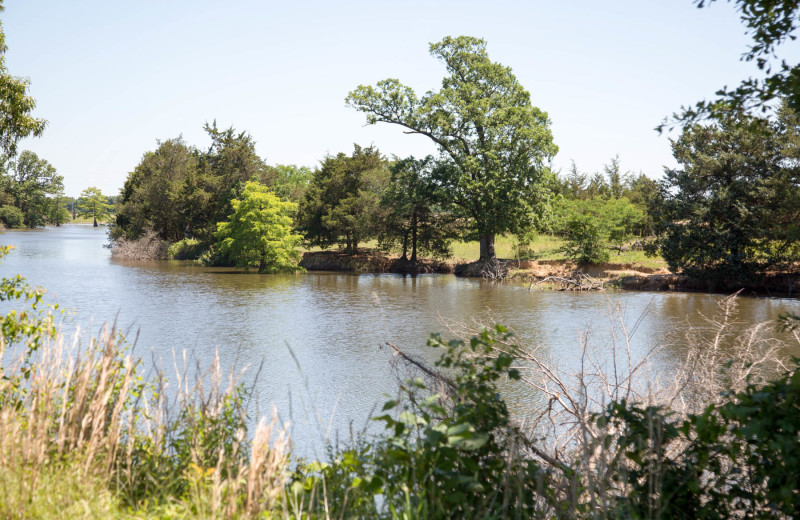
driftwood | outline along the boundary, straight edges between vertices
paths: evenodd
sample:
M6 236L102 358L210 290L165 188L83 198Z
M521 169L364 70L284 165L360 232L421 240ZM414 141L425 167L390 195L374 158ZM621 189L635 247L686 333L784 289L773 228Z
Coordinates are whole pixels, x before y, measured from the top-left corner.
M604 281L593 278L583 273L575 273L573 277L549 276L536 282L532 282L528 289L531 290L535 287L548 283L552 284L554 290L563 291L579 291L600 290L604 289Z

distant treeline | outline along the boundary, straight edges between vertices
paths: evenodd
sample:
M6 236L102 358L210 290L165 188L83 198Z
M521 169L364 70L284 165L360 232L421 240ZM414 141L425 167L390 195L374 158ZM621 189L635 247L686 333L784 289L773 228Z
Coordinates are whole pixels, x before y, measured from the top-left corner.
M0 226L11 228L30 228L39 227L49 224L57 226L72 221L78 216L103 220L112 212L117 200L117 196L105 196L98 188L92 187L85 189L78 198L68 197L64 194L63 176L57 174L57 169L46 160L38 157L34 152L26 150L11 160L7 159L0 164Z

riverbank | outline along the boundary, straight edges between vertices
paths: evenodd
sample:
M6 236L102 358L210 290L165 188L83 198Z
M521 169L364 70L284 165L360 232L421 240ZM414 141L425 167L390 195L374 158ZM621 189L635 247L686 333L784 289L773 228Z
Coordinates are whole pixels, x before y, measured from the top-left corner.
M389 273L410 274L453 273L453 263L431 259L420 259L414 264L401 258L391 257L376 251L364 251L353 255L333 251L305 252L299 265L309 271L336 271L366 273Z
M702 292L715 293L732 293L740 290L759 295L797 297L800 293L800 272L774 272L755 277L743 283L716 284L709 280L699 280L673 273L665 268L654 268L634 263L605 263L594 265L578 266L572 262L556 260L557 261L511 261L507 263L509 279L523 281L533 284L551 277L573 278L578 274L584 274L596 279L607 287L614 287L624 290Z
M310 271L328 271L366 273L395 273L406 274L453 273L459 277L517 281L532 284L552 278L570 279L582 275L587 275L604 287L626 290L708 292L730 293L741 290L755 294L773 296L800 296L800 272L784 272L770 273L754 278L746 283L719 285L673 273L663 267L653 267L633 262L625 263L606 262L601 264L580 266L567 260L511 260L501 259L492 263L459 263L429 259L419 259L416 266L407 261L375 251L364 251L355 255L349 255L338 251L305 252L299 265Z

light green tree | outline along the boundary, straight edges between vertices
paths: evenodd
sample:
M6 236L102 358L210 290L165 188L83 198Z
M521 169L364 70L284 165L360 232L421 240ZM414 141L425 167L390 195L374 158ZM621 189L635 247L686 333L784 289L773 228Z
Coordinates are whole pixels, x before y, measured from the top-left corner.
M383 122L403 126L409 134L425 135L438 145L443 161L448 167L437 168L438 176L436 180L451 202L472 219L480 241L480 258L484 260L495 258L494 239L496 234L528 227L549 198L546 180L551 175L547 164L558 150L552 139L548 115L531 104L530 97L509 68L488 59L485 40L465 36L449 37L430 45L430 53L445 64L448 74L443 80L441 90L428 92L419 99L412 89L391 78L381 81L375 86L360 86L347 96L347 104L366 114L368 124Z
M293 272L301 269L297 264L301 256L296 248L302 239L300 235L292 233L292 213L297 209L297 204L281 200L264 185L253 181L245 183L241 199L235 199L231 201L233 212L228 222L218 222L216 235L217 246L223 254L234 260L238 266L248 269L257 264L259 273Z
M80 216L92 217L94 227L98 227L98 220L104 220L109 217L112 206L107 203L107 197L103 195L100 189L96 187L90 187L83 190L78 201L78 212Z

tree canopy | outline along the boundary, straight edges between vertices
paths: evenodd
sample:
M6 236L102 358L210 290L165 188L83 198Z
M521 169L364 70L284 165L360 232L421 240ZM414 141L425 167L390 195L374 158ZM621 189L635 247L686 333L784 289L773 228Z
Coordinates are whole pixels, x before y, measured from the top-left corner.
M129 175L122 190L114 237L137 238L151 228L165 241L176 242L187 237L197 238L208 246L213 241L217 223L226 219L232 211L231 200L240 196L245 183L251 179L270 185L269 178L277 178L256 153L254 139L245 132L238 132L232 128L219 129L215 122L203 126L211 140L211 146L205 152L189 145L180 137L159 142L156 150L145 154L137 167Z
M398 125L406 129L406 133L424 135L433 141L440 149L441 159L449 167L438 169L437 182L451 202L472 219L481 242L481 259L495 258L494 235L529 225L547 198L544 179L549 173L547 163L559 150L553 142L547 113L533 106L529 94L521 85L508 67L491 61L487 55L485 40L466 36L446 38L430 45L430 53L444 63L448 74L443 78L441 90L428 92L420 98L413 90L394 79L379 81L376 86L359 86L346 97L346 104L365 113L369 124L384 122Z
M442 196L433 182L434 157L429 156L422 159L411 157L395 161L390 167L391 175L389 184L381 197L381 206L385 208L384 224L379 234L379 242L382 247L389 249L399 247L402 259L416 264L418 252L440 256L449 256L450 252L449 244L455 234L455 218L441 207Z
M241 198L230 200L233 212L228 221L219 222L216 235L218 247L221 253L234 260L238 266L247 268L258 265L258 273L292 272L298 270L299 252L295 249L302 239L300 235L292 233L293 220L291 216L298 206L294 203L282 201L264 185L257 182L250 181L245 184Z
M353 154L349 156L343 153L326 157L320 168L316 171L301 206L298 218L299 226L306 236L306 240L315 245L325 246L343 244L347 253L357 253L359 242L377 236L380 219L378 215L381 211L380 198L389 178L388 163L374 146L365 148L355 145Z
M800 134L796 116L789 111L783 111L778 121L743 115L732 115L714 124L688 126L679 138L672 142L673 154L681 167L667 171L661 186L663 202L655 206L656 231L659 237L660 252L672 269L696 277L723 283L740 281L771 266L800 260L800 248L797 240L800 235Z
M63 177L57 174L56 168L46 160L38 157L34 152L25 150L13 161L7 162L6 167L7 171L2 176L2 182L0 186L12 203L23 215L24 225L31 228L45 225L51 212L51 207L54 202L50 196L63 194Z
M103 195L100 189L96 187L90 187L83 190L78 201L78 212L81 216L92 217L94 227L98 227L98 220L106 220L110 215L112 205L107 203L107 197Z
M2 107L2 117L0 117L0 153L9 157L16 155L18 141L22 138L30 136L40 136L45 129L46 121L38 118L34 118L31 114L36 105L34 98L28 95L29 80L11 75L7 69L4 56L7 49L4 32L0 23L0 107ZM0 0L0 13L4 10L3 2Z

